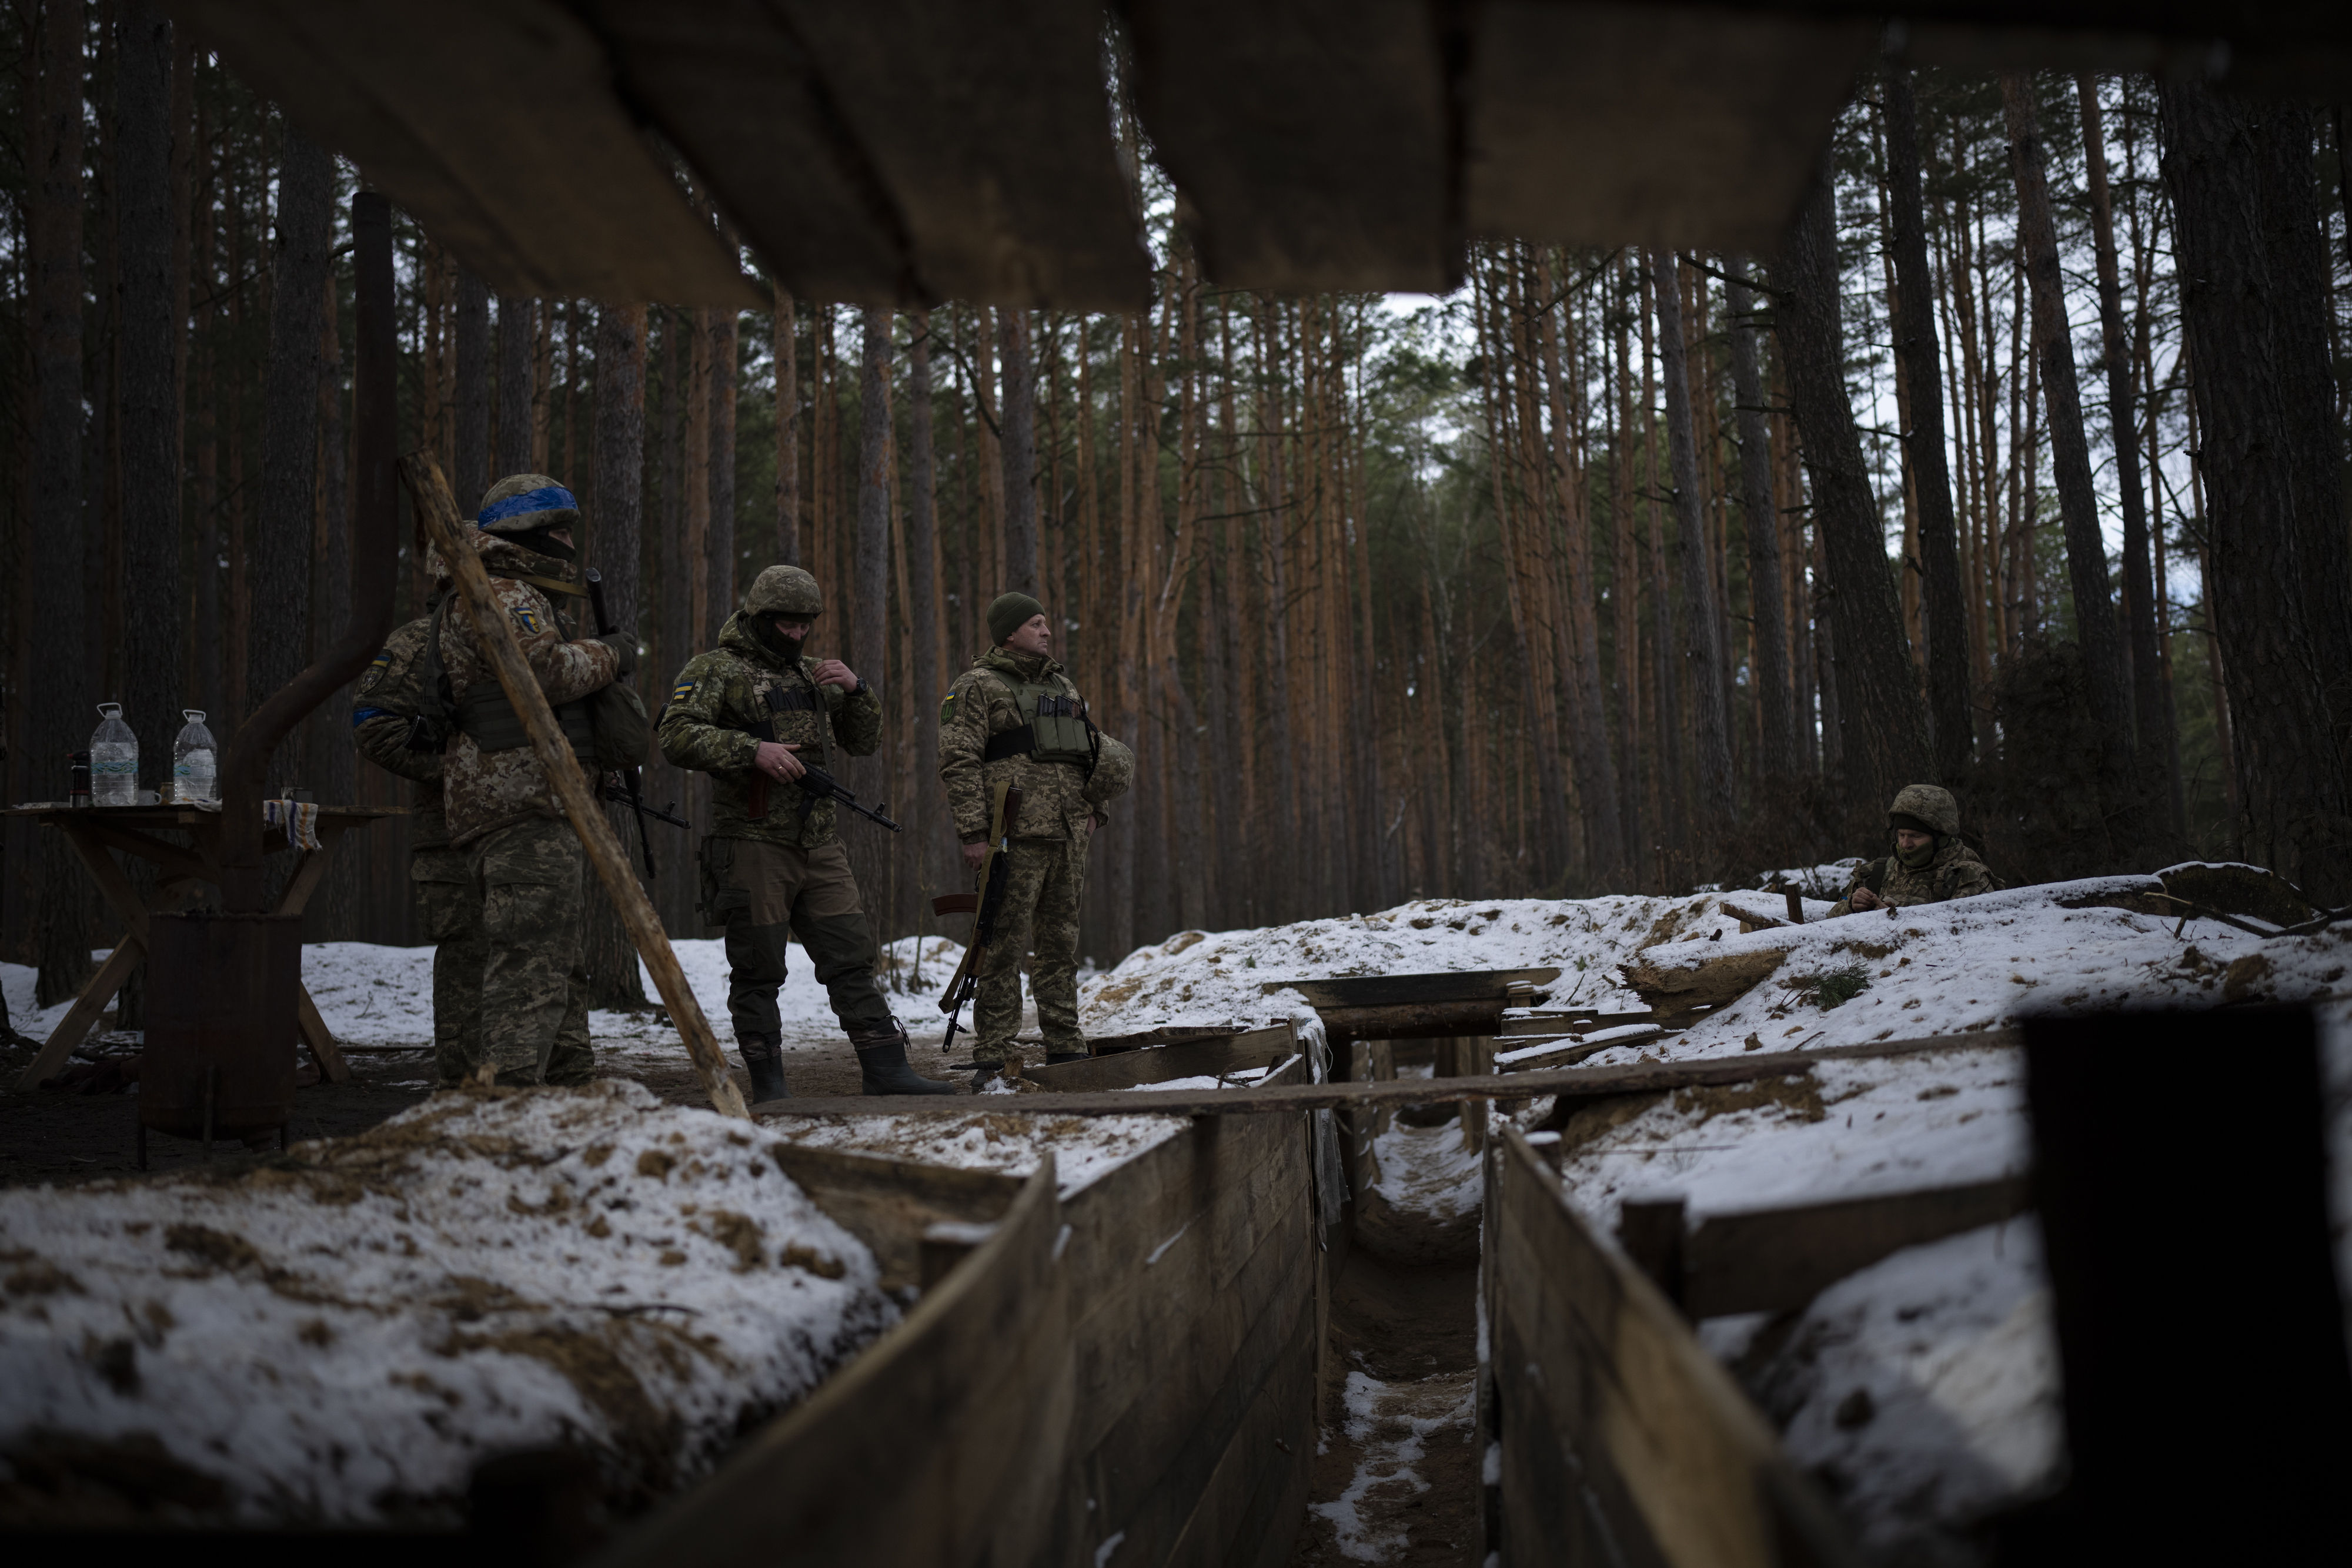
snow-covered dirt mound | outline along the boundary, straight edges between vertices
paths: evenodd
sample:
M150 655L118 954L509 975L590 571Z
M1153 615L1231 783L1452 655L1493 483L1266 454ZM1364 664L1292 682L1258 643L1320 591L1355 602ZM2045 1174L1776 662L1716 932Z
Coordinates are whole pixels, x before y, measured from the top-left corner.
M614 1504L636 1506L705 1472L747 1423L796 1402L896 1318L869 1251L781 1173L762 1131L709 1112L666 1106L635 1083L604 1082L584 1090L445 1093L359 1137L308 1143L256 1168L148 1182L0 1191L0 1519L216 1519L255 1523L452 1522L473 1466L500 1452L565 1443L596 1455Z

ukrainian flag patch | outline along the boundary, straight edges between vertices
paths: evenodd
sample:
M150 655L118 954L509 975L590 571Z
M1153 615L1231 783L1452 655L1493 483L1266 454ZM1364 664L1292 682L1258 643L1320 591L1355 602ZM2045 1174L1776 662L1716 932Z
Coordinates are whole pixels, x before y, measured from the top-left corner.
M521 633L526 636L536 635L541 628L535 608L529 606L510 607L509 612Z
M951 691L943 701L939 714L939 725L943 729L950 723L956 704L956 694Z
M362 674L357 688L361 694L367 694L379 683L387 672L393 657L392 652L387 649L379 653Z
M680 681L669 695L668 702L674 705L684 701L690 697L695 690L696 683L689 681Z

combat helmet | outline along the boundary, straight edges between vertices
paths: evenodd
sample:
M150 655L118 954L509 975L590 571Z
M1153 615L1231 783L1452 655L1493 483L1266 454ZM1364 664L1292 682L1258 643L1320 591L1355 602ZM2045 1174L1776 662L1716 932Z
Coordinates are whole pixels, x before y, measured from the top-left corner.
M548 476L526 473L509 476L496 482L486 494L475 521L483 532L518 540L540 553L569 559L570 549L544 537L546 530L580 525L580 514L575 497L561 482Z
M1961 830L1958 802L1949 791L1937 785L1914 783L1900 789L1888 810L1889 829L1905 829L1931 833L1941 839L1956 838Z
M1135 758L1131 748L1111 737L1097 733L1099 749L1093 767L1081 789L1081 797L1088 805L1100 807L1126 792L1132 783L1135 768Z
M806 570L797 566L779 565L763 569L747 591L742 601L742 612L755 618L774 615L814 618L824 612L824 599L816 580Z

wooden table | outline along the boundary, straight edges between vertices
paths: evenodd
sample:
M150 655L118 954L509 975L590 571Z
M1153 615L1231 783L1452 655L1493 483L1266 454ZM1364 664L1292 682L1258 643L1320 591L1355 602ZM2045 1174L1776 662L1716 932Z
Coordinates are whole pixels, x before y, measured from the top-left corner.
M121 939L16 1084L19 1092L29 1091L59 1071L145 955L150 912L174 912L205 884L219 884L221 812L181 805L67 808L54 805L14 807L0 815L31 818L60 831L126 928ZM403 814L397 808L320 806L315 825L320 849L302 852L272 914L299 915L319 885L340 837L385 816ZM300 1035L328 1080L348 1082L350 1068L306 988L297 998ZM160 874L152 904L142 897L108 850L140 857L156 865ZM289 848L282 829L264 828L265 853ZM179 830L190 835L190 846L174 844L156 836L157 830Z

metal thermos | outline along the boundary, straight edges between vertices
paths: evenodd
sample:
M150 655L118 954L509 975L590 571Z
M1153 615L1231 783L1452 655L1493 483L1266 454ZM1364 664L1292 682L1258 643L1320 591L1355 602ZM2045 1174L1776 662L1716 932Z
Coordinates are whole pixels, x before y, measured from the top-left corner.
M68 804L76 809L91 806L91 779L90 753L85 749L69 754L70 770Z

